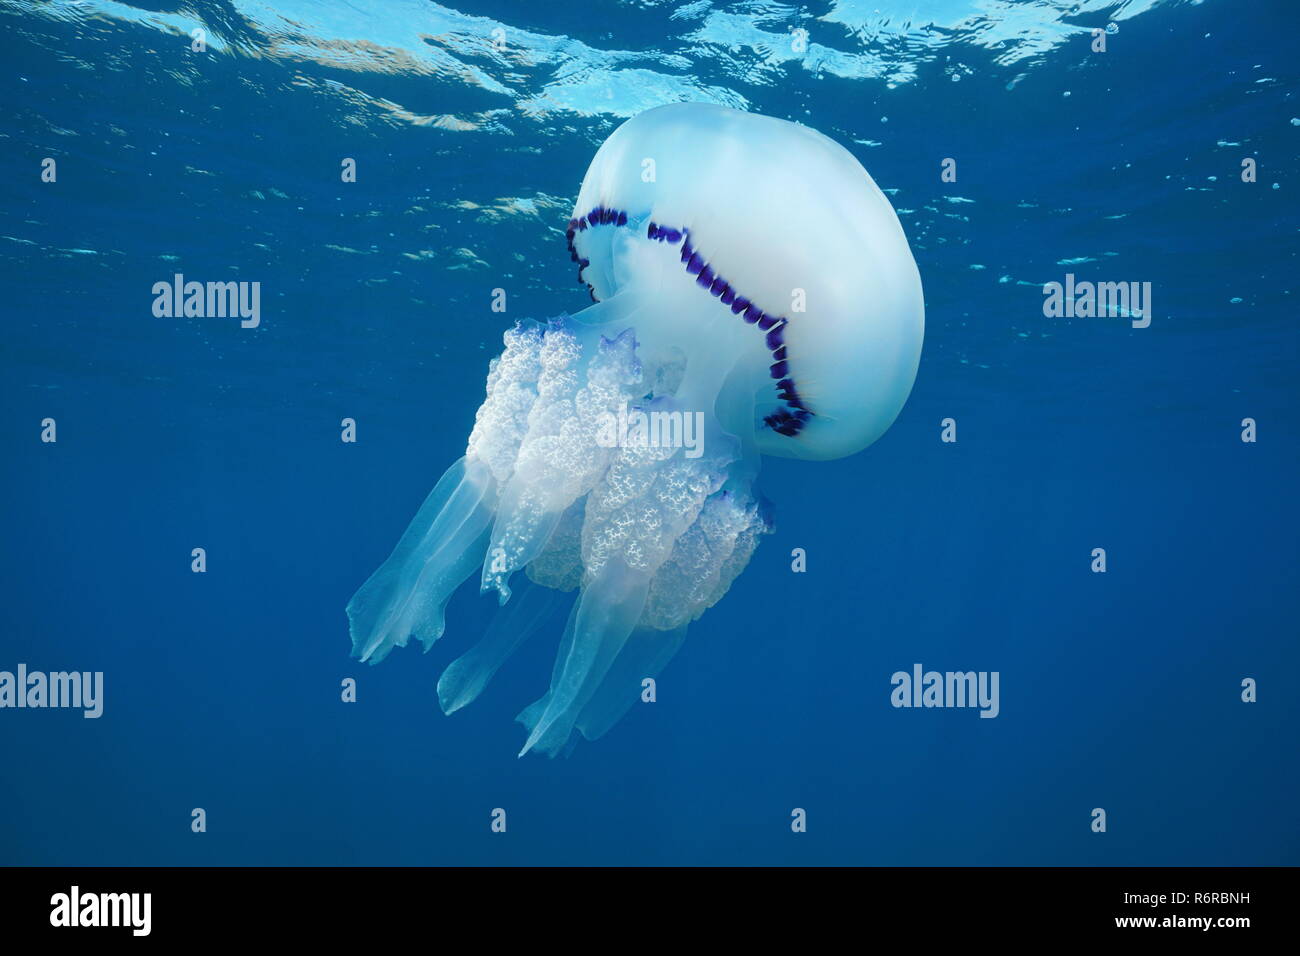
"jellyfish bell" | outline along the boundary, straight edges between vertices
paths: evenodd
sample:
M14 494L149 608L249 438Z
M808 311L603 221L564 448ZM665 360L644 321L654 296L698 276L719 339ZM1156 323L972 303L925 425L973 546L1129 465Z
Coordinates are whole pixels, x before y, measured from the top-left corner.
M452 591L478 570L482 591L495 591L503 607L480 643L449 666L438 683L439 702L448 714L471 702L518 644L570 606L548 692L518 716L529 733L523 752L564 753L580 735L593 740L619 719L680 646L687 626L723 596L771 526L770 508L755 489L761 455L823 460L853 454L878 439L898 415L913 385L924 333L920 277L893 208L860 164L839 144L799 124L706 104L676 104L645 111L617 128L595 154L565 233L571 258L594 304L573 316L511 328L491 369L466 452L436 485L390 556L347 605L355 656L375 663L414 634L428 649L444 632L443 608ZM639 422L634 440L623 426L631 413Z
M658 329L676 341L698 342L698 351L713 348L712 362L749 365L739 387L751 390L758 414L753 430L761 454L824 460L852 454L878 439L901 411L915 377L924 333L920 278L898 219L885 196L850 152L818 132L787 121L706 104L676 104L646 111L623 124L600 147L584 180L570 229L572 249L595 298L604 301L622 294L678 321L637 328L644 342ZM788 379L796 401L772 400ZM787 374L773 375L781 345ZM768 419L776 412L778 426L788 416L796 422L783 430ZM715 302L700 298L698 286L708 289ZM604 229L612 215L623 228Z

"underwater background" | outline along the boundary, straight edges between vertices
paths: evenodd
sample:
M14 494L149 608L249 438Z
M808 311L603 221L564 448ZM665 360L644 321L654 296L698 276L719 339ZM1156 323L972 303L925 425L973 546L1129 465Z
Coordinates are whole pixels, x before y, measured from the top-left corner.
M0 862L7 864L844 864L1243 865L1300 863L1298 776L1297 225L1300 3L921 0L506 2L149 2L0 0L0 267L5 277L0 369L0 669L103 671L105 712L0 709ZM865 453L828 463L765 459L759 485L775 507L777 529L658 680L658 698L567 758L524 757L516 713L546 690L558 632L530 640L473 706L444 718L433 690L442 667L480 637L496 602L467 585L449 604L447 633L426 657L414 643L373 668L351 660L344 604L389 552L439 475L462 452L505 328L587 305L562 234L591 155L617 124L645 108L685 99L714 102L806 123L851 149L896 206L926 287L927 336L916 386L897 423ZM891 674L923 668L1000 672L1000 713L891 707ZM261 322L154 317L151 287L173 277L261 282ZM1077 279L1152 283L1151 320L1045 317L1043 284ZM357 182L340 181L342 158L356 158ZM194 547L206 549L207 573L190 572ZM491 311L496 287L510 291L506 314ZM491 832L493 809L508 811L507 833ZM357 421L357 442L339 440L343 418ZM43 419L57 421L57 443L41 442ZM941 442L942 419L956 420L957 442ZM192 809L206 810L207 832L191 832ZM794 808L807 811L807 833L791 832ZM1092 573L1093 548L1106 549L1107 572ZM357 680L357 702L341 701L343 679Z

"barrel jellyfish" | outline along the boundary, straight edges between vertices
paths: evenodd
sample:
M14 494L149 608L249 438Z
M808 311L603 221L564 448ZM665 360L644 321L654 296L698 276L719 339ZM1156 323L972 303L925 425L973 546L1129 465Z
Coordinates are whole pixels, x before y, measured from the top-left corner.
M894 209L848 150L803 125L712 105L676 104L650 109L621 124L599 148L584 178L566 234L568 250L593 304L571 316L518 325L504 334L504 351L490 363L485 393L464 453L435 486L387 559L347 604L354 656L375 664L414 635L427 650L444 632L444 606L455 589L478 570L482 592L495 592L502 606L480 642L448 666L436 686L441 709L449 715L473 700L518 644L569 607L548 691L518 716L528 735L521 752L565 753L579 737L597 739L626 712L681 646L688 626L723 597L771 526L771 508L755 487L762 455L823 461L853 454L878 439L897 417L913 385L922 347L924 315L920 277Z

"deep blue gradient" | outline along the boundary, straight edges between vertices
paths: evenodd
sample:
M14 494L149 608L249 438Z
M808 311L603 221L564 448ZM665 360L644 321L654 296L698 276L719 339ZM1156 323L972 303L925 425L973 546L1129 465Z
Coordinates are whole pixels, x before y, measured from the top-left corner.
M296 33L267 26L278 4L47 3L1 2L0 264L5 278L0 405L0 669L103 670L106 712L0 710L0 864L1291 864L1300 863L1297 426L1297 6L1291 2L1122 4L1064 16L1050 2L1013 8L1002 28L1021 42L980 42L988 24L953 14L974 4L911 2L912 21L822 19L833 7L611 2L593 22L588 5L478 0L457 30L425 25L434 3L292 4ZM659 683L659 699L567 759L515 758L524 736L512 717L546 689L558 633L533 639L471 708L444 718L433 690L442 667L480 636L495 603L466 587L449 605L447 636L425 657L412 645L373 669L350 660L344 607L464 445L504 328L584 307L561 233L594 148L635 109L680 98L715 100L810 124L851 148L898 208L926 286L927 340L916 387L897 424L866 453L831 463L765 461L762 482L779 524L722 602L699 620ZM1001 672L1001 714L891 708L889 675L913 665ZM153 317L151 286L175 274L262 282L262 323ZM1080 277L1153 283L1153 322L1044 318L1042 284ZM802 26L828 69L776 56L748 29L784 43ZM535 54L494 54L484 46L496 25ZM1114 19L1106 53L1091 53L1089 29ZM186 32L206 27L210 51L190 53ZM340 183L340 158L357 158L358 182ZM207 549L208 573L190 573L191 548ZM340 442L341 418L358 420L359 442ZM489 832L492 808L508 810L508 833ZM941 444L939 420L952 416L960 441ZM1108 573L1089 572L1092 548L1107 549ZM358 703L339 701L343 678L359 680ZM1108 833L1089 831L1092 808L1108 810ZM58 443L38 440L44 417L58 420ZM808 810L808 833L790 832L793 807ZM791 549L807 549L808 573L791 573ZM58 183L39 180L45 156L58 159ZM1258 420L1258 443L1240 441L1242 418ZM190 832L193 807L208 811L208 833ZM1244 677L1258 680L1258 703L1240 702ZM939 181L944 157L958 160L957 183ZM490 311L496 287L509 290L508 314ZM1259 182L1240 181L1246 156L1258 160Z

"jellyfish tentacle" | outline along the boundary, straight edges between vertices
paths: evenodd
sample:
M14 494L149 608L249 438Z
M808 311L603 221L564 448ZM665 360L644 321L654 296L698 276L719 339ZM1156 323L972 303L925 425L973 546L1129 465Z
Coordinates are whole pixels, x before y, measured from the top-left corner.
M555 323L545 334L540 356L542 370L538 380L538 396L528 415L528 429L520 445L512 476L501 494L496 522L484 562L481 586L483 591L495 589L502 604L510 598L509 577L541 554L565 511L596 484L607 468L615 450L612 442L602 438L602 431L631 397L642 375L633 330L629 327L611 339L587 330L583 338L594 339L594 348L584 349L580 338L563 323ZM583 355L588 356L583 374Z
M484 461L499 485L504 485L513 473L521 445L527 433L529 416L537 398L537 383L541 373L542 329L535 324L526 325L519 323L505 333L503 339L506 347L502 354L490 363L485 398L475 415L475 423L467 443L466 457Z
M595 740L609 730L639 698L646 678L657 678L684 643L688 625L722 597L750 560L760 535L771 532L771 523L743 476L734 475L721 490L709 496L688 528L674 540L671 555L655 571L639 626L627 640L603 681L595 689L576 721L576 728L587 740Z
M347 606L354 657L378 664L394 646L404 647L412 633L421 640L426 650L443 634L444 625L443 608L448 597L473 571L485 546L497 495L497 483L483 462L462 457L449 468L425 501L388 558L359 589Z
M553 664L548 690L542 697L525 707L515 718L516 722L523 724L530 732L546 709L550 702L554 688L558 686L560 678L573 647L576 622L580 602L576 599L572 604L560 639L558 651Z
M590 697L576 721L576 727L585 739L591 741L603 736L629 710L642 694L645 679L656 679L683 644L687 630L685 625L668 631L638 626L626 641L604 679Z
M531 732L518 756L522 756L533 749L553 756L567 744L574 725L640 619L649 586L650 575L643 570L630 569L623 561L616 559L607 563L596 578L582 592L572 622L572 643L542 707L526 710L519 718ZM535 722L528 721L535 714Z
M521 754L533 750L554 755L564 749L583 711L595 697L633 630L645 622L647 603L656 576L670 559L680 538L696 523L709 498L727 481L727 466L736 459L740 446L714 423L708 427L708 453L699 458L688 458L681 447L639 443L620 448L600 482L588 495L581 537L582 558L586 574L574 621L560 653L564 661L546 698L519 716L530 733ZM602 696L592 715L592 727L599 726L621 696L617 688ZM659 412L682 414L677 400L664 397L648 404ZM630 667L639 663L635 652Z
M507 658L553 617L555 612L568 598L562 593L540 585L528 583L513 603L498 610L482 639L471 649L449 664L438 681L437 689L441 710L449 715L469 704L478 697Z
M604 561L596 577L588 581L565 629L548 693L516 718L531 732L524 749L555 755L567 752L574 728L589 741L603 735L636 701L644 678L656 678L682 645L688 624L717 602L748 563L759 536L772 530L769 518L744 481L737 479L735 489L725 487L708 495L698 507L688 503L677 518L656 527L660 542L637 541L635 535L618 535L618 546L654 565L653 573L630 571L621 556ZM601 620L597 614L581 617L578 610L597 607L635 572L649 577L635 628L625 628L629 617L609 617L604 631L595 631L590 622ZM625 528L627 515L639 511L643 501L613 518L612 525ZM680 476L661 481L663 486L679 488L672 496L680 497ZM656 564L654 550L666 544L672 551ZM588 521L599 526L600 501ZM588 561L603 550L595 541ZM621 479L615 483L625 491L630 483Z
M503 605L510 596L509 574L527 564L544 546L564 509L572 502L567 499L571 482L566 481L560 467L551 467L560 432L574 417L573 398L579 383L576 369L583 348L575 337L558 324L544 333L539 355L540 371L537 381L537 396L527 415L526 430L519 445L512 474L503 491L498 514L483 567L481 587L485 591L495 588Z
M503 335L505 351L490 364L485 400L478 410L465 455L446 471L407 528L391 555L354 595L347 607L354 657L377 664L395 647L403 647L414 633L427 649L442 635L445 625L443 609L450 595L483 559L502 483L509 479L526 429L527 416L536 399L536 381L540 373L541 331L520 323Z
M708 498L692 525L675 540L671 556L656 570L641 624L667 631L682 627L696 620L722 597L749 562L761 536L772 532L772 524L766 509L746 486L726 487Z

